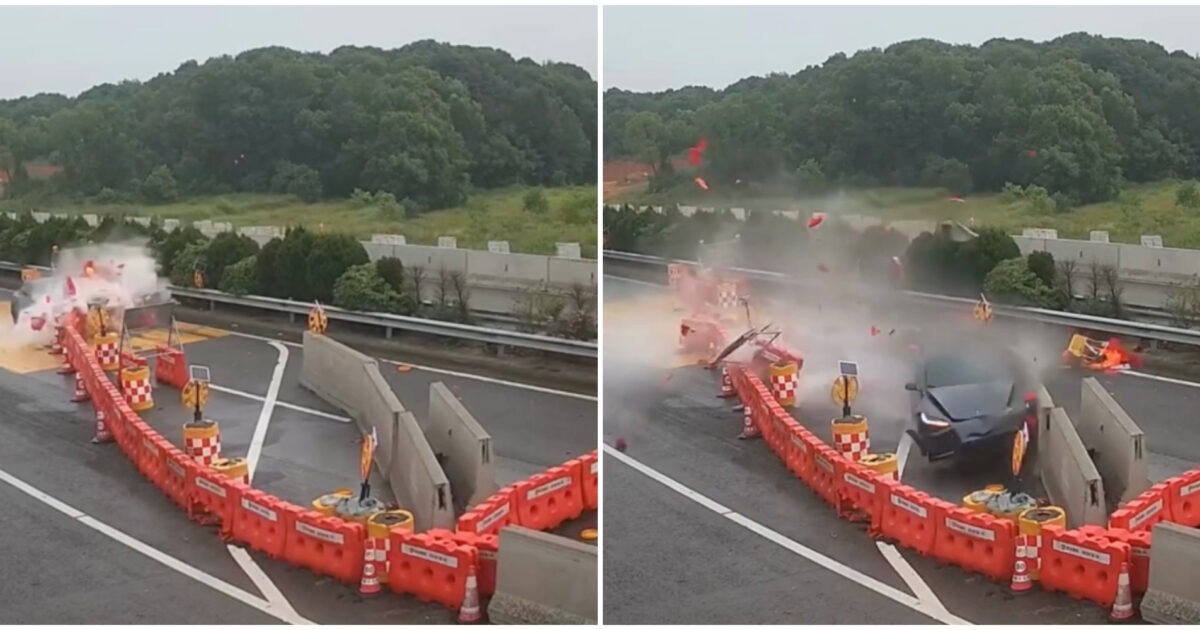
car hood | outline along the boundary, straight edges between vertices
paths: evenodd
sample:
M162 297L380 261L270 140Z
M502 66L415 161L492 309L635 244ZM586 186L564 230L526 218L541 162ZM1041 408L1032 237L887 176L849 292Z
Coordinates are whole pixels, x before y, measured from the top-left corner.
M928 394L936 406L952 420L961 420L1004 413L1008 410L1015 385L1014 381L993 381L995 382L938 387L929 389Z

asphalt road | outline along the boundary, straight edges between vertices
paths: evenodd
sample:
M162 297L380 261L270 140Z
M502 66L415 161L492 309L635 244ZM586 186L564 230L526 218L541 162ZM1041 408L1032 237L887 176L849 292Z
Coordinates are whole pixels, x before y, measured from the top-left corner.
M353 588L251 553L264 578L251 579L212 529L191 523L161 492L142 478L114 445L91 446L94 419L89 407L69 403L71 381L50 371L19 375L0 368L0 498L5 504L0 556L0 623L70 623L253 624L306 621L328 624L432 624L453 622L453 614L440 606L392 595L363 600ZM388 376L401 400L421 418L427 405L428 381L444 381L494 437L505 477L534 471L595 448L595 400L477 378L465 373L438 373L418 369ZM347 419L298 385L302 348L288 344L286 362L262 445L255 485L292 501L306 503L321 493L358 484L358 431ZM205 415L220 423L225 454L246 456L281 352L265 340L228 336L186 345L189 363L210 365L216 390ZM155 409L144 417L177 445L182 441L180 425L190 417L172 388L157 387ZM386 493L384 483L374 483L375 493Z
M605 447L605 621L609 623L921 623L965 621L977 624L1102 624L1107 612L1094 605L1038 590L1017 600L1001 585L898 548L894 566L860 525L844 522L788 471L761 440L737 440L742 416L730 409L734 403L717 398L719 375L693 367L673 367L659 360L662 349L674 347L679 314L658 315L627 304L661 297L664 289L605 276L605 444L621 436L629 445L623 456ZM1098 378L1148 434L1152 455L1151 475L1160 478L1197 465L1194 444L1200 437L1180 411L1192 407L1200 393L1196 386L1118 374ZM986 470L947 463L927 464L914 449L905 467L904 481L953 501L995 479ZM872 450L891 451L898 443L903 421L887 408L895 399L870 407ZM1070 371L1046 370L1046 384L1057 403L1070 413L1078 411L1081 375ZM828 420L839 413L827 400L822 382L820 395L809 395L794 414L819 435L828 435ZM834 356L816 340L811 354L798 334L796 344L806 356L805 378L826 368L811 363L812 354ZM888 386L886 379L863 389L877 394ZM820 337L820 326L810 321L804 332ZM1062 346L1038 340L1055 357ZM1040 488L1035 479L1026 489L1035 495ZM880 373L886 366L863 363ZM892 384L902 393L903 378Z

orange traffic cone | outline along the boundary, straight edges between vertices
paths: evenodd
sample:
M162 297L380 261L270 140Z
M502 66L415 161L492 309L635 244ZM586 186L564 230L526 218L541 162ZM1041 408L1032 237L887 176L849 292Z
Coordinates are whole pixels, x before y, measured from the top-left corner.
M480 601L475 564L470 564L463 601L461 606L457 622L463 624L480 622L482 618L480 606Z
M759 431L753 422L751 410L749 406L744 407L743 424L743 428L742 432L738 437L741 439L749 439L759 437Z
M62 355L63 361L57 373L61 375L67 375L75 373L75 371L72 362L70 346L64 346L64 351Z
M1032 581L1027 560L1027 543L1026 536L1020 535L1017 540L1016 558L1014 565L1014 570L1011 581L1010 590L1016 594L1022 594L1031 590L1032 586Z
M96 414L95 434L91 441L94 444L106 443L112 440L112 436L107 427L103 410L97 407Z
M1125 621L1131 619L1134 615L1128 562L1122 562L1118 579L1117 596L1110 613L1110 620L1115 621Z
M88 401L89 400L89 396L80 373L76 372L75 375L75 386L72 401L76 403Z
M381 588L376 560L376 539L368 536L365 541L364 561L364 565L360 583L360 595L369 597L381 593Z
M734 396L735 392L732 383L727 367L722 366L721 377L722 377L721 392L718 397L721 398L728 398Z

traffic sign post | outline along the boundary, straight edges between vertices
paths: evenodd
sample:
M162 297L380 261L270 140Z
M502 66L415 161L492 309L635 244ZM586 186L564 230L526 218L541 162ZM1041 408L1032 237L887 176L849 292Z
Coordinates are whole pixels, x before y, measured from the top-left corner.
M208 402L210 391L211 373L208 366L192 365L189 369L189 380L182 389L181 395L183 406L193 410L193 422L200 424L203 420L203 409Z
M852 417L851 405L856 398L859 391L858 377L859 373L858 364L852 361L838 361L839 375L835 380L831 392L831 396L834 402L841 405L843 417Z

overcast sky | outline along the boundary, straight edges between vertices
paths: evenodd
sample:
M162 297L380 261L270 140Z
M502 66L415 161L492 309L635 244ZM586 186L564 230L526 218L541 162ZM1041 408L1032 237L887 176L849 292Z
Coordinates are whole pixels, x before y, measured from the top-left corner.
M149 7L28 7L0 6L0 58L6 61L0 75L0 99L55 91L73 96L97 84L133 79L147 80L161 72L172 71L189 59L200 61L224 54L235 54L248 49L276 45L302 50L327 52L344 44L393 48L421 39L504 49L516 58L529 57L539 62L551 60L577 64L595 76L597 68L597 9L589 6L551 7L304 7Z
M979 44L994 38L1045 40L1080 31L1107 36L1154 40L1170 51L1200 52L1200 41L1196 35L1200 22L1200 7L1028 6L980 7L819 6L801 7L609 7L604 8L604 84L635 91L657 91L694 84L722 88L744 77L779 72L794 73L809 65L818 65L837 52L852 52L918 38L930 38L957 44Z

